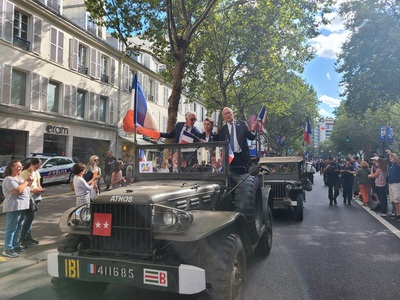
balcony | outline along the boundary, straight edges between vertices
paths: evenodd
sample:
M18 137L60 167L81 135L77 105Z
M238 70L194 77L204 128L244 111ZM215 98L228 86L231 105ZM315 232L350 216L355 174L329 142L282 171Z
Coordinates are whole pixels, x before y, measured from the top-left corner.
M47 6L52 10L58 13L60 13L60 6L57 2L59 1L51 0L47 0Z
M78 72L82 74L88 75L88 68L84 66L79 65L78 68Z
M100 80L105 83L109 83L109 76L103 74L102 73L101 78Z
M14 36L13 39L13 44L18 47L24 50L29 51L30 51L30 42L21 38L17 36Z

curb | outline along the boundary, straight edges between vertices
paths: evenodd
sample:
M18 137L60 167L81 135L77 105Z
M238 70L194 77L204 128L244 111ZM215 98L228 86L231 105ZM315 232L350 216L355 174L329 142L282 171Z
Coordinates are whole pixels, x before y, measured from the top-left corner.
M17 258L10 258L4 257L0 255L0 278L12 274L16 273L21 270L26 269L26 268L37 264L44 261L47 261L47 255L51 253L57 253L57 249L51 249L49 250L41 251L37 253L33 253L29 255L25 253L21 255Z

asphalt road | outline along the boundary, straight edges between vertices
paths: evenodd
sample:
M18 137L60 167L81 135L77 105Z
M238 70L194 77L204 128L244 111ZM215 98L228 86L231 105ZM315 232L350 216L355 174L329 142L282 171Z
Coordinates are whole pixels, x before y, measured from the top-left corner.
M378 216L367 208L355 203L351 206L344 205L340 197L337 206L328 206L327 188L323 186L322 178L316 175L313 191L307 193L303 222L294 222L290 213L283 211L274 216L273 248L268 259L249 259L247 269L247 282L245 290L245 299L322 299L326 300L335 299L400 299L400 222L390 221ZM46 259L47 253L54 251L63 236L58 230L58 219L64 210L74 205L74 197L67 184L47 186L46 197L40 207L33 229L34 237L40 241L39 245L31 247L19 258L11 259L0 257L0 299L28 300L55 299L47 270ZM134 299L188 299L164 293L155 294L133 289L128 286L110 285L103 299L132 299L134 294ZM0 214L0 249L4 246L4 232L6 216Z

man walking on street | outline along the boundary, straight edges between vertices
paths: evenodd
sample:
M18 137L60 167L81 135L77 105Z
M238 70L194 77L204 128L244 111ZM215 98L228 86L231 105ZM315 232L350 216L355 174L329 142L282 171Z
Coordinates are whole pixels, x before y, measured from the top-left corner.
M113 171L112 167L117 161L117 159L113 156L113 152L110 150L109 150L105 159L104 164L104 182L106 186L106 189L104 190L109 190L111 185L111 175Z
M345 163L345 164L340 172L341 173L343 189L343 203L346 204L346 200L348 205L351 205L351 201L353 196L353 189L354 179L355 169L349 157L347 157Z
M326 166L323 170L323 173L326 174L326 183L328 187L328 191L329 205L335 204L336 206L337 202L337 198L339 194L340 180L339 176L341 167L338 163L336 163L333 157L329 157L329 161Z

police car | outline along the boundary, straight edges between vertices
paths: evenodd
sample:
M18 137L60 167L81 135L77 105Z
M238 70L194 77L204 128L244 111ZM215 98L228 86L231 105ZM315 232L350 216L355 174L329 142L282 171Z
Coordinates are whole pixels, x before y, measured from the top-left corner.
M69 157L61 156L56 156L55 154L43 153L31 153L31 156L24 158L21 162L23 166L29 163L32 159L37 158L41 161L41 167L37 170L41 176L41 184L44 184L56 182L69 182L73 176L72 173L72 167L75 163L73 159ZM2 182L3 176L6 166L0 168L0 176Z

